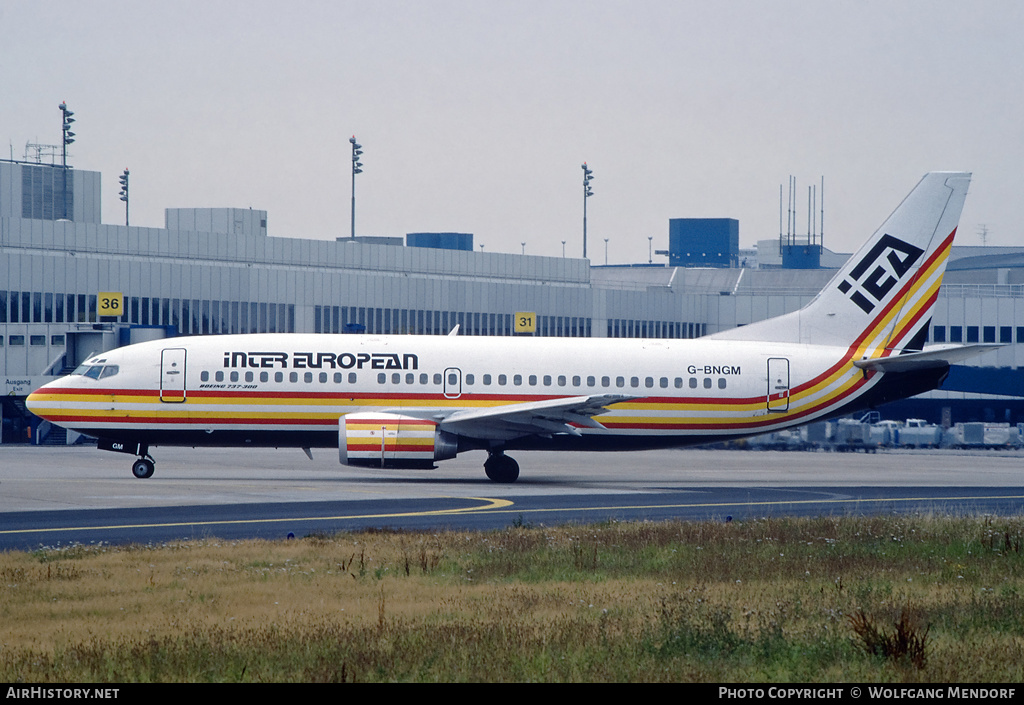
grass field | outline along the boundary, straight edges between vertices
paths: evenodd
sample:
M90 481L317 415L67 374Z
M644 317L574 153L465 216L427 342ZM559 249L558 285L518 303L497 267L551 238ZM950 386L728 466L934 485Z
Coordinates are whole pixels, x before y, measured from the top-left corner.
M491 533L350 533L277 542L221 542L214 539L156 546L87 546L0 555L0 682L47 682L608 681L799 682L1018 682L1024 679L1024 518L910 516L869 518L774 519L726 523L631 523L565 527L517 526Z

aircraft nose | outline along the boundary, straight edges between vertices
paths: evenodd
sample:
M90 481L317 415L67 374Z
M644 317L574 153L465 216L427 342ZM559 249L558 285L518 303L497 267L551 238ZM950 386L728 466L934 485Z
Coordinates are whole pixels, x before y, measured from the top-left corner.
M42 406L42 395L41 393L42 387L29 394L25 403L28 410L37 415L38 415L37 410Z
M52 400L48 388L56 382L51 382L38 388L29 394L26 398L26 408L35 415L43 418L47 418L45 411L48 405Z

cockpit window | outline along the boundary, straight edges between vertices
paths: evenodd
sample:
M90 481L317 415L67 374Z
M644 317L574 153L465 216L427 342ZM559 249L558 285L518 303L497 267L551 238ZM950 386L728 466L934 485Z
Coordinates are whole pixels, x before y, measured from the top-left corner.
M72 375L80 375L95 379L102 379L114 376L119 373L119 366L115 365L98 365L82 364L72 372Z

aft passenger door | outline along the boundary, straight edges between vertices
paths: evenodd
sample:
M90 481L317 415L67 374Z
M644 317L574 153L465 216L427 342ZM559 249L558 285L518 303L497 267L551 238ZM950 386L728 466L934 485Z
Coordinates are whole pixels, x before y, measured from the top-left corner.
M769 412L785 412L789 410L790 392L790 379L789 360L785 358L768 358L767 363L767 408Z
M161 368L160 401L170 403L180 403L185 401L186 395L186 350L182 348L163 349L161 356Z

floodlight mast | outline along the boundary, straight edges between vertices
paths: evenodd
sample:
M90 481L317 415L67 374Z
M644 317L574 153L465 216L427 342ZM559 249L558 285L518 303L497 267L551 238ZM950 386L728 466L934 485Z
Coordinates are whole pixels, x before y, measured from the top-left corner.
M590 182L593 178L593 171L589 169L585 161L581 166L583 173L583 258L587 259L587 199L593 195L593 191L590 186Z
M58 106L62 113L62 167L67 168L67 146L74 142L75 133L71 132L71 123L76 122L73 117L74 112L67 108L66 102L63 102Z
M66 102L63 101L58 107L62 113L62 140L61 144L62 152L62 202L61 211L63 219L68 219L67 194L67 147L74 142L75 133L71 131L71 124L76 120L73 118L74 112L67 107Z
M125 204L125 223L127 227L129 224L129 171L127 167L119 177L121 188L119 193L121 202L122 200Z
M354 135L350 139L352 154L352 179L351 202L351 239L355 240L355 210L356 202L355 191L356 175L362 173L362 165L360 158L362 154L362 145L358 144Z

